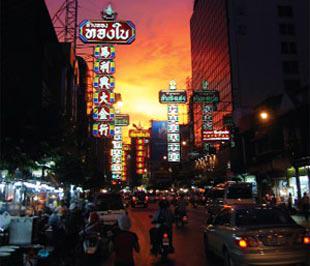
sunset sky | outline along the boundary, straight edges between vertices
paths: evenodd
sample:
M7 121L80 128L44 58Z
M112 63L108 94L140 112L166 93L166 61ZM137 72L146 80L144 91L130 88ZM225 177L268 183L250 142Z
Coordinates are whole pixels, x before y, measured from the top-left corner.
M166 106L160 104L158 98L159 90L167 88L170 80L175 78L179 89L185 89L185 79L190 76L190 39L189 22L192 11L193 0L121 0L111 1L79 0L79 22L85 19L96 19L100 18L100 12L108 3L112 3L113 8L117 11L119 20L131 20L136 26L136 32L137 34L135 42L130 45L120 46L116 46L116 92L121 92L124 104L121 112L130 114L131 124L141 122L143 126L149 126L149 119L159 119L166 120L167 116L167 111ZM60 6L64 0L46 0L51 17ZM181 108L180 122L185 122L185 108Z

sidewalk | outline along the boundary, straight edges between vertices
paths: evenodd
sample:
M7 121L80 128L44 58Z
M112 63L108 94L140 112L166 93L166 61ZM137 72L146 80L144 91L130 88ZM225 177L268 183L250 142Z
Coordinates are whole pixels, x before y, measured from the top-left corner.
M309 218L308 223L305 219L304 216L300 215L292 215L291 217L299 224L305 227L310 228L310 220Z

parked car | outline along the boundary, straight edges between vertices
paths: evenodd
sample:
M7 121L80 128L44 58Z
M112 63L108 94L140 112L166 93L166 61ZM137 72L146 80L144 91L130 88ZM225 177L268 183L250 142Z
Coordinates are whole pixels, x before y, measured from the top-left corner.
M213 253L223 258L226 266L259 265L295 265L297 264L310 265L310 236L309 231L299 225L282 209L276 207L239 205L231 207L227 206L220 211L211 224L207 225L204 230L204 241L206 254Z
M94 204L95 204L95 209L97 213L99 216L101 222L102 222L106 225L112 225L116 223L117 223L117 221L118 217L125 213L125 211L121 196L120 194L116 193L101 193L96 196Z
M132 208L139 206L146 207L144 208L148 207L148 203L149 199L147 195L144 191L137 191L133 193L131 200L131 204Z

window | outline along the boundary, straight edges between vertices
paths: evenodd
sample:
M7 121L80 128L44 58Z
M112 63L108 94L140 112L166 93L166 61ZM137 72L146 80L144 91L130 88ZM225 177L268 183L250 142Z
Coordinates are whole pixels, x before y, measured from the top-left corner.
M293 15L293 11L291 6L278 6L278 13L279 17L292 17Z
M294 42L281 42L281 53L284 54L296 54L297 50L296 47L296 43Z
M244 226L264 226L271 225L275 226L284 225L292 225L296 224L292 219L291 217L281 210L276 208L272 209L268 208L256 208L254 209L243 209L237 210L236 215L236 225L241 227Z
M296 61L283 61L282 64L283 72L286 74L298 74L299 72L298 66L298 62Z
M298 90L300 87L300 81L296 79L291 79L293 80L284 80L284 86L285 90Z
M231 220L231 210L229 209L225 209L219 213L216 217L214 223L216 225L221 225L230 224Z
M282 23L280 24L279 25L279 30L280 34L285 35L295 35L295 29L294 24Z

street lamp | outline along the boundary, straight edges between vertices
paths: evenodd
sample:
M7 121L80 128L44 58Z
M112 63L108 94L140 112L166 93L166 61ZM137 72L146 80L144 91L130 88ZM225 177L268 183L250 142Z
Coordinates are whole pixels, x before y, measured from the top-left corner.
M259 114L260 119L263 121L267 121L268 120L270 116L268 112L266 111L261 111Z
M163 159L166 160L167 160L167 156L163 156Z
M187 144L187 142L186 141L182 141L182 146L186 146Z

